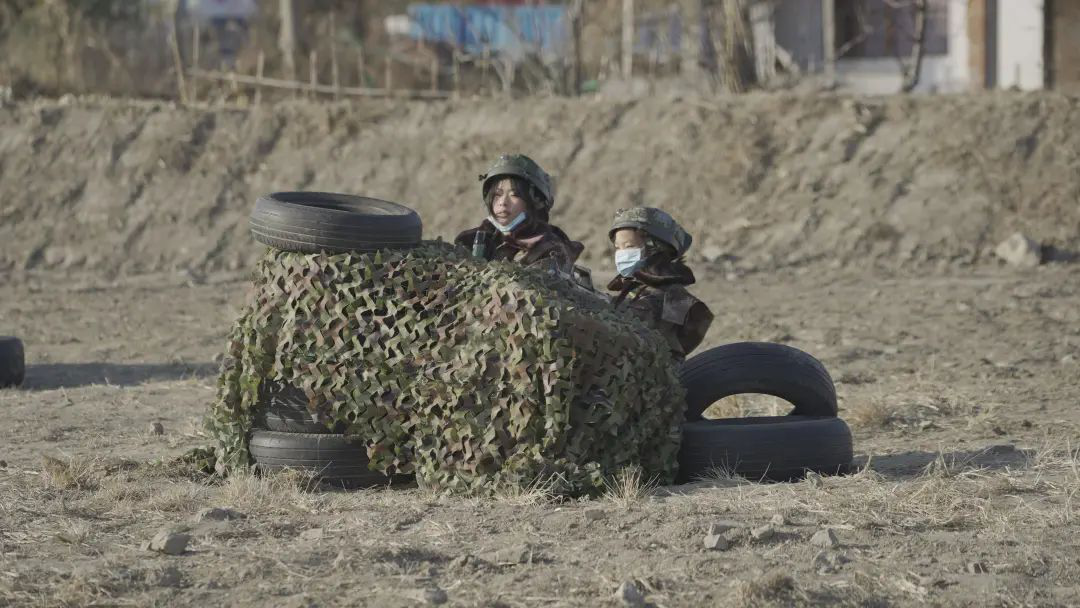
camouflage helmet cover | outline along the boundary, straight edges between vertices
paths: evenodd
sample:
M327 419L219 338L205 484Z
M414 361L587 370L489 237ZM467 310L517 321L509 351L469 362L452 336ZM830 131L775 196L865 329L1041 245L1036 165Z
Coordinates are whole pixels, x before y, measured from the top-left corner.
M522 178L539 192L544 199L536 202L545 210L549 210L553 205L555 196L552 178L537 163L527 156L520 154L501 155L479 178L482 183L482 197L486 198L487 191L497 178L509 176Z
M677 257L684 255L690 247L692 242L692 236L683 229L674 219L671 215L659 209L650 207L632 207L634 208L619 209L616 213L609 234L609 239L614 240L615 234L620 229L631 228L641 230L656 239L674 248Z

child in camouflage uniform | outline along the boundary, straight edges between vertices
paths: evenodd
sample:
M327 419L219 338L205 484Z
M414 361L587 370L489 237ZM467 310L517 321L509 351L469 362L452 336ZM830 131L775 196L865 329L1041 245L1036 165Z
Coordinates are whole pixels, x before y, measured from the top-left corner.
M549 214L554 202L554 193L550 176L533 160L523 155L505 155L498 158L491 168L480 176L482 183L482 195L488 216L478 227L464 231L456 237L455 243L470 249L474 254L489 260L513 260L527 266L537 266L569 275L574 273L574 263L584 248L582 244L571 240L561 229L548 223Z
M615 258L618 274L608 285L609 290L617 293L612 302L616 309L627 310L658 329L665 337L674 356L682 360L701 343L713 319L713 315L706 305L688 292L685 287L694 283L695 277L683 258L693 239L668 213L659 209L647 207L637 207L618 210L608 235L615 247Z

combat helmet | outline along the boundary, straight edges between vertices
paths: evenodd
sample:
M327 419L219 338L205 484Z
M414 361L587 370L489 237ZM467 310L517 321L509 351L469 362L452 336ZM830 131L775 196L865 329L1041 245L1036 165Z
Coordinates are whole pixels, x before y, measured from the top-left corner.
M631 228L641 230L654 239L672 247L678 257L684 255L690 247L692 242L692 236L688 233L667 213L660 209L649 207L635 207L617 210L609 234L609 239L614 241L615 233L621 229Z
M487 192L499 177L518 177L524 180L535 189L533 197L540 208L536 211L547 212L553 206L555 195L552 179L537 163L527 156L521 154L501 155L479 178L482 183L482 198L486 199Z

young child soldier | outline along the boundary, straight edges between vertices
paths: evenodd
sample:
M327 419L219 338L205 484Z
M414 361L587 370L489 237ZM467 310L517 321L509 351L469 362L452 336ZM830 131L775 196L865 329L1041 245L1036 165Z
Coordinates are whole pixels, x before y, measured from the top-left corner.
M574 263L585 247L581 243L571 240L560 228L549 224L549 214L554 202L554 194L550 176L533 160L523 155L502 155L480 178L482 185L482 196L488 215L478 227L464 231L456 237L455 243L471 249L474 255L489 260L512 260L527 266L539 266L569 275L574 272Z
M608 285L609 291L617 292L612 303L617 310L625 309L658 329L665 337L674 356L681 361L701 343L713 319L713 315L706 305L689 293L685 287L694 283L696 279L683 257L691 245L692 237L667 213L659 209L648 207L636 207L617 211L608 235L615 248L615 260L618 274Z

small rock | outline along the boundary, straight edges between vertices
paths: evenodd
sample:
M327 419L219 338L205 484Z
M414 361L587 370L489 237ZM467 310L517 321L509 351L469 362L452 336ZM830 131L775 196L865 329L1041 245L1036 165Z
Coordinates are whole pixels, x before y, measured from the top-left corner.
M43 257L45 264L51 267L54 267L62 264L66 257L66 253L64 249L57 247L49 247L43 252Z
M584 516L587 521L593 522L603 520L606 516L605 510L598 508L591 508L593 509L588 509L584 512Z
M770 523L775 526L782 526L787 525L786 519L781 513L777 513L770 519Z
M8 465L6 461L4 460L0 460L0 469L7 468Z
M766 541L772 539L775 535L775 529L770 525L764 525L750 530L750 535L754 540L761 541Z
M532 563L534 556L534 551L533 547L527 544L519 544L505 547L485 553L480 558L489 563L496 565L511 565Z
M973 562L967 564L965 569L967 573L972 574L987 574L989 570L985 563L979 562Z
M720 535L732 530L738 529L743 527L741 523L727 520L723 520L711 523L708 532L711 535Z
M1042 260L1042 248L1037 242L1018 232L999 244L994 250L994 254L1009 264L1017 267L1032 268L1038 266Z
M446 603L448 600L448 595L446 591L438 587L432 587L423 590L421 596L424 602L431 605L440 605Z
M179 569L173 566L168 566L159 572L154 583L157 587L180 587L183 582L182 574Z
M620 585L615 594L616 598L621 601L624 606L640 607L645 605L645 598L641 591L633 581L626 581Z
M726 551L729 547L729 542L723 535L717 534L707 534L703 540L703 545L706 550Z
M311 541L317 541L323 539L325 535L325 529L321 527L312 528L300 533L299 537L304 540Z
M231 509L219 507L206 508L200 511L197 516L197 521L227 521L247 518L244 514Z
M918 584L927 588L942 588L948 586L948 582L940 577L929 575L919 575L917 578Z
M143 549L171 555L179 555L184 553L188 544L191 539L190 535L181 533L176 533L166 530L162 530L149 541L143 545Z
M1064 356L1060 359L1060 364L1065 365L1071 365L1076 363L1076 359L1073 355L1069 354Z
M822 550L814 558L813 563L819 573L834 573L844 564L850 562L849 558L842 554L826 550Z
M830 528L824 528L815 533L811 538L810 541L813 545L826 548L834 548L839 546L839 541L834 531Z
M464 554L456 557L451 560L448 565L448 570L455 570L464 568L474 561L470 554Z
M155 435L163 435L165 431L164 430L164 426L159 422L153 422L150 427L150 434Z
M717 245L711 244L704 246L701 255L706 261L712 263L720 261L724 258L725 250Z

